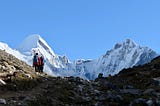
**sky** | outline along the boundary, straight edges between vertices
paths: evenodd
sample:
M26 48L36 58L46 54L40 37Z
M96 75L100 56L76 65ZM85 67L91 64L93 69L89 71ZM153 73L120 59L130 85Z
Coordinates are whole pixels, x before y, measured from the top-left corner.
M32 34L40 34L49 44L56 54L62 55L66 55L70 60L83 59L95 59L106 53L106 51L112 49L117 42L121 42L128 38L134 40L137 44L150 47L158 53L160 53L160 5L160 0L0 0L0 41L6 43L13 48L18 47L24 39L28 36Z

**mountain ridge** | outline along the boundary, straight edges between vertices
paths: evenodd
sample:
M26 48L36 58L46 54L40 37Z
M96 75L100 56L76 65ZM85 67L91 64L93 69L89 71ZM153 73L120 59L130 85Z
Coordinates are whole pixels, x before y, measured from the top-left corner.
M81 59L78 60L74 62L70 62L68 58L66 56L62 56L55 54L53 50L41 36L37 34L35 34L27 37L22 43L17 50L18 50L25 56L25 60L23 59L25 61L31 65L32 63L32 59L34 52L37 52L43 55L46 61L45 67L44 69L49 75L58 76L75 76L87 79L95 79L98 75L100 73L104 73L105 76L118 74L122 69L132 67L136 65L141 65L151 61L154 58L159 55L156 52L151 49L147 47L142 47L140 46L130 39L126 39L126 40L120 43L116 43L113 49L109 50L103 55L96 59L85 60Z
M128 39L121 43L117 43L114 47L114 48L106 52L107 53L98 58L89 62L84 62L84 64L79 65L78 69L85 70L86 70L84 74L85 74L92 79L97 77L99 73L104 73L105 76L112 75L114 75L118 73L124 68L128 68L132 67L136 65L141 65L151 61L151 60L157 56L159 55L151 49L150 49L147 47L142 47L138 45L133 41L129 39ZM95 64L90 67L88 67L89 64L93 64L91 63ZM90 70L91 70L91 72L87 71ZM93 73L95 74L92 74Z

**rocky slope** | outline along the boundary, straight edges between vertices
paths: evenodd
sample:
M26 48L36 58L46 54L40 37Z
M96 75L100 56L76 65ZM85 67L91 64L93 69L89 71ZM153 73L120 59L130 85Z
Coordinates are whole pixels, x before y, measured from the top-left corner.
M122 70L120 73L114 76L104 77L98 78L95 80L89 81L78 78L71 77L63 78L56 78L52 79L55 85L49 84L46 89L53 89L44 93L43 92L41 96L38 96L38 101L34 101L30 102L36 105L42 105L40 104L48 105L48 100L50 106L54 105L67 106L160 106L160 57L157 57L149 63L142 66L138 66L131 68ZM46 98L42 98L44 94Z
M82 79L78 77L63 77L65 78L57 77L51 77L44 74L36 74L33 68L29 66L25 63L17 59L13 56L5 52L0 50L0 95L0 105L9 106L159 106L160 104L160 63L160 57L156 58L149 63L142 66L138 66L131 68L122 70L120 73L114 76L104 77L99 78L90 81ZM9 76L6 75L11 75L11 80Z
M35 73L33 68L27 64L25 62L21 61L10 54L6 53L4 50L0 50L0 95L0 104L6 104L12 106L11 104L15 105L14 104L13 102L17 102L15 104L18 102L12 98L16 98L22 95L23 95L23 90L28 90L34 88L38 84L40 77L40 76Z

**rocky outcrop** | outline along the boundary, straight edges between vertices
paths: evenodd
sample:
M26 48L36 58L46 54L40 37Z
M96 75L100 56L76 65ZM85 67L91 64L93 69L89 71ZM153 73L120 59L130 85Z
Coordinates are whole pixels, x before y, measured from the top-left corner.
M34 88L38 83L38 79L39 81L40 76L35 73L33 68L25 63L26 62L21 61L10 54L9 54L2 50L0 50L0 95L0 104L2 105L6 104L5 105L13 106L9 103L14 100L12 99L15 98L18 96L23 94L24 93L19 93L17 92L24 91L25 91L29 89ZM14 106L14 104L12 105Z
M32 79L37 77L36 73L35 73L33 68L25 63L26 62L21 61L10 54L9 54L4 51L0 50L0 84L5 85L6 85L6 83L13 81L16 79L20 80L21 79L28 79L26 80Z

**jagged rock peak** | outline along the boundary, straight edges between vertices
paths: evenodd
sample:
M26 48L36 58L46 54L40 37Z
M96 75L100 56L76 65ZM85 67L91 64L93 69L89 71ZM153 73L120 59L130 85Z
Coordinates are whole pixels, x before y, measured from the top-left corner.
M131 47L132 48L138 46L134 41L130 39L127 39L121 43L119 43L115 44L114 49L117 49L121 47Z
M126 39L123 43L123 45L129 46L130 47L134 47L138 45L134 42L134 41L130 39Z

